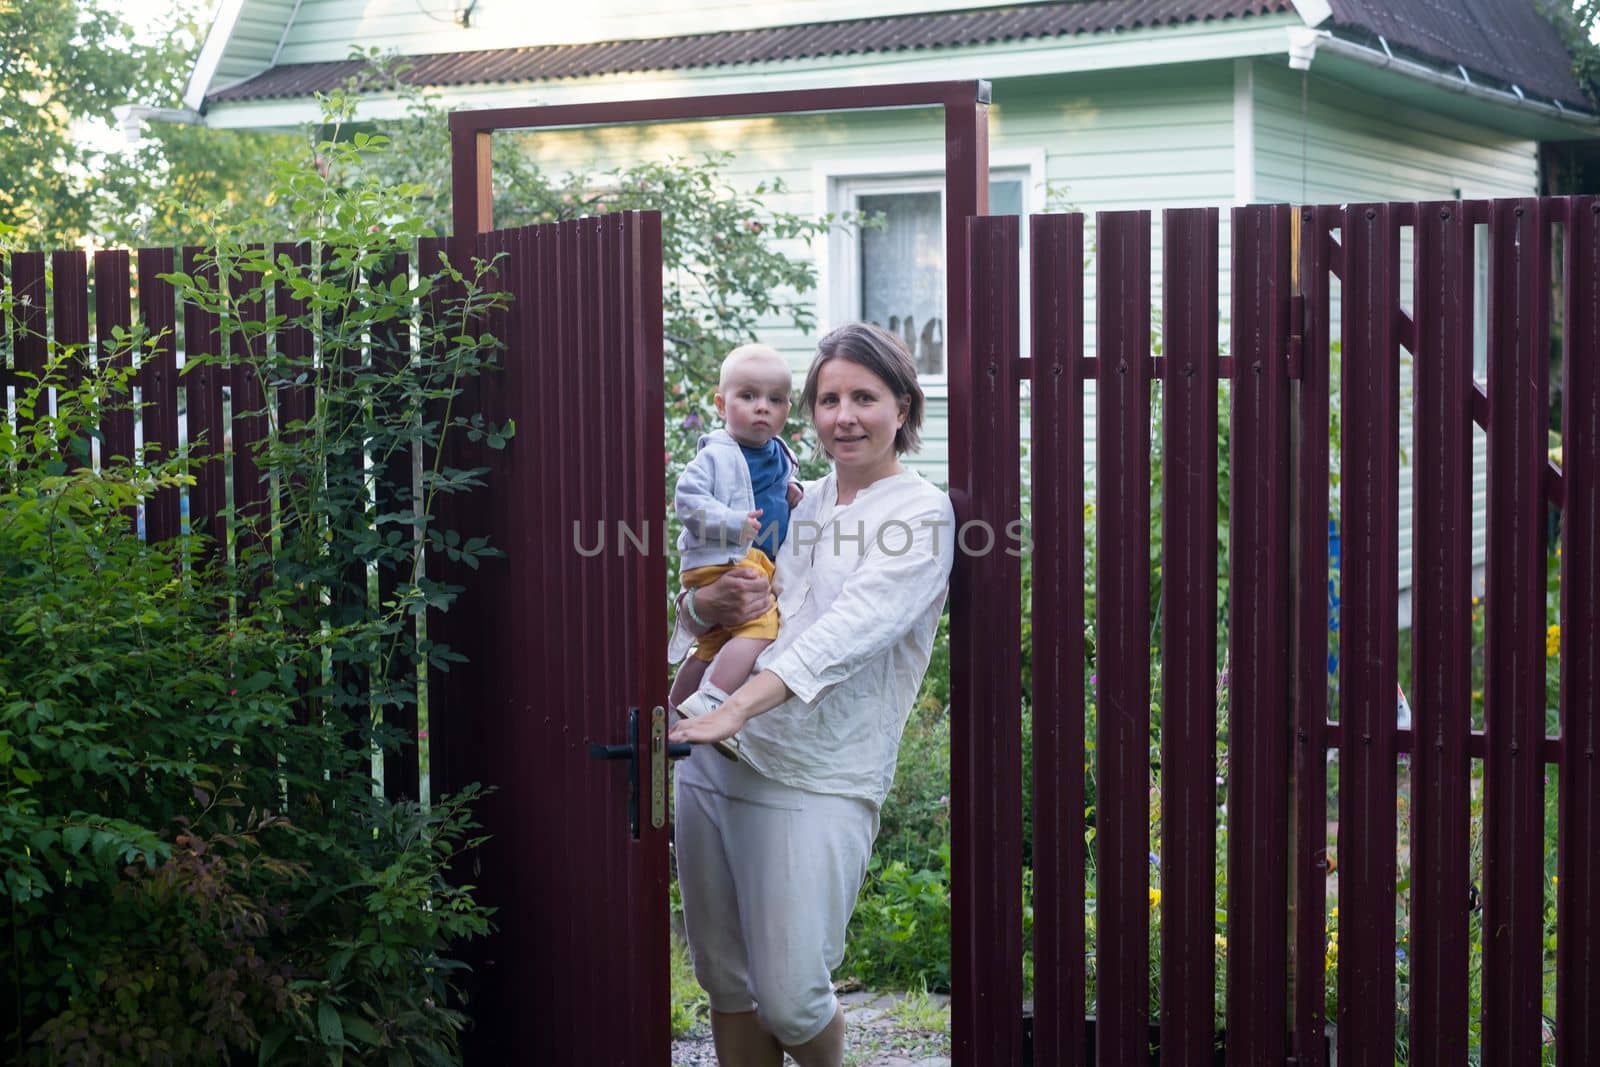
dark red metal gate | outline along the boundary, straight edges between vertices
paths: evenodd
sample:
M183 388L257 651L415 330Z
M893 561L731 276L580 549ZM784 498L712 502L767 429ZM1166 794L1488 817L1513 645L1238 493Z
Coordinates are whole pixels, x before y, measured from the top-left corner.
M636 1065L668 1062L668 872L665 759L648 757L664 747L665 719L652 720L665 698L665 555L661 546L618 552L617 527L659 536L665 511L660 216L630 213L479 235L471 248L453 247L453 261L496 260L498 284L512 295L510 306L484 327L505 343L503 375L479 382L481 410L496 424L514 419L517 431L503 452L462 441L454 466L488 468L492 495L473 494L474 515L449 517L487 534L506 554L471 573L457 565L444 576L466 588L449 613L430 616L431 634L468 651L470 666L430 678L433 769L439 789L453 790L476 780L495 787L478 814L493 838L480 849L469 878L496 912L497 933L475 952L469 1060L476 1063ZM595 762L591 745L626 745L637 729L639 761ZM600 522L608 527L608 551L590 552Z

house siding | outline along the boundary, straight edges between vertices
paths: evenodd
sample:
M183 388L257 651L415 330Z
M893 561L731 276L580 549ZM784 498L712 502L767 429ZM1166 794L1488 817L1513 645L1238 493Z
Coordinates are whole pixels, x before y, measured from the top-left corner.
M1029 209L1079 210L1090 215L1087 241L1092 249L1095 211L1153 208L1153 292L1159 301L1160 208L1225 204L1233 194L1233 72L1229 62L995 82L989 147L997 165L1042 148L1043 174L1035 173ZM512 135L545 167L560 171L610 167L641 159L696 158L708 152L736 152L723 173L732 186L745 190L779 179L785 190L764 197L771 208L809 214L828 210L827 183L833 170L849 172L878 161L889 175L906 169L893 161L913 160L913 172L941 157L943 125L936 111L838 113ZM948 402L940 388L931 395L921 451L910 461L936 482L948 477ZM816 331L803 332L773 321L762 338L785 353L797 374L803 372L819 335L844 316L828 307L824 296ZM795 242L785 250L817 263L821 294L828 293L827 241L809 246ZM1093 270L1087 279L1086 337L1092 355L1094 331ZM1085 431L1092 460L1094 424L1091 382Z
M1304 203L1467 199L1532 196L1538 189L1537 143L1395 104L1316 76L1315 66L1303 85L1301 75L1271 64L1255 63L1254 124L1257 196L1262 200ZM1400 478L1400 588L1411 587L1412 504L1411 423L1404 418L1400 428L1402 459ZM1473 429L1473 561L1480 567L1486 558L1487 450L1483 430ZM1402 231L1401 305L1410 311L1412 296L1409 228ZM1411 361L1408 352L1402 356L1402 391L1411 396ZM1408 616L1409 602L1402 601L1402 616ZM1338 338L1338 318L1334 316L1334 337Z

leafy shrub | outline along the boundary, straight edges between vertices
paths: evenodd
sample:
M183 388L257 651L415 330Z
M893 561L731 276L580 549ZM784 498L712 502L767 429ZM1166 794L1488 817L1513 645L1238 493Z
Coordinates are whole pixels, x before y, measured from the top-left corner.
M482 472L435 463L414 485L410 464L388 484L381 458L418 451L436 457L446 434L473 434L492 446L510 432L461 407L463 383L493 367L497 343L470 328L490 304L477 275L425 264L415 281L385 275L396 251L421 231L404 213L408 191L352 177L339 165L382 144L323 145L326 169L282 167L278 188L317 239L310 267L274 259L223 234L200 272L172 277L186 300L220 315L227 331L219 348L241 358L266 399L309 383L317 390L308 415L279 423L274 408L234 413L263 419L262 468L277 471L269 506L228 517L226 539L212 543L199 529L163 543L140 539L131 516L139 501L190 486L213 443L196 439L169 458L148 452L136 463L91 453L105 415L128 402L129 371L52 344L47 375L20 388L14 420L0 419L0 861L6 887L0 963L12 995L0 1009L9 1059L21 1062L190 1063L457 1062L463 1025L455 946L489 930L489 916L451 870L475 844L471 789L426 805L384 797L372 757L401 740L384 715L417 705L416 672L461 660L449 647L419 641L415 621L427 608L448 606L458 590L427 574L421 546L469 563L492 548L434 523L440 495L476 489ZM302 325L326 355L382 343L427 298L441 309L418 354L396 363L289 356L269 343L269 330ZM305 303L304 315L266 320L247 309L278 285ZM191 338L184 373L219 361ZM122 332L119 355L142 354L155 339ZM375 575L393 573L380 599Z
M844 972L875 988L911 988L920 986L939 993L950 989L950 845L947 840L938 846L934 867L915 867L899 859L886 860L876 852L870 861L866 885L858 901L849 928Z

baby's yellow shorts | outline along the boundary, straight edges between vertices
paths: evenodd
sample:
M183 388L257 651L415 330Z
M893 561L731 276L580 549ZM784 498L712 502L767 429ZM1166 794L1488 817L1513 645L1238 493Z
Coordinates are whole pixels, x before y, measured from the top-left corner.
M771 640L778 636L780 619L775 600L767 611L755 619L732 628L716 627L699 636L692 654L701 661L710 662L725 643L734 636ZM775 570L772 560L760 549L752 547L743 559L735 563L698 567L683 571L679 578L683 588L701 588L736 567L750 567L758 570L771 581Z

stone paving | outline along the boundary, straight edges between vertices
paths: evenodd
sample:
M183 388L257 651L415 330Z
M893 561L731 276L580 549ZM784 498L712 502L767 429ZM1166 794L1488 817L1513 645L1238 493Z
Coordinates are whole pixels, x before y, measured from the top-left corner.
M845 1067L950 1067L950 1053L948 997L940 994L917 995L891 994L857 991L839 995L845 1012L847 1031ZM672 1067L717 1067L708 1026L701 1026L673 1043ZM794 1063L786 1057L785 1064Z

